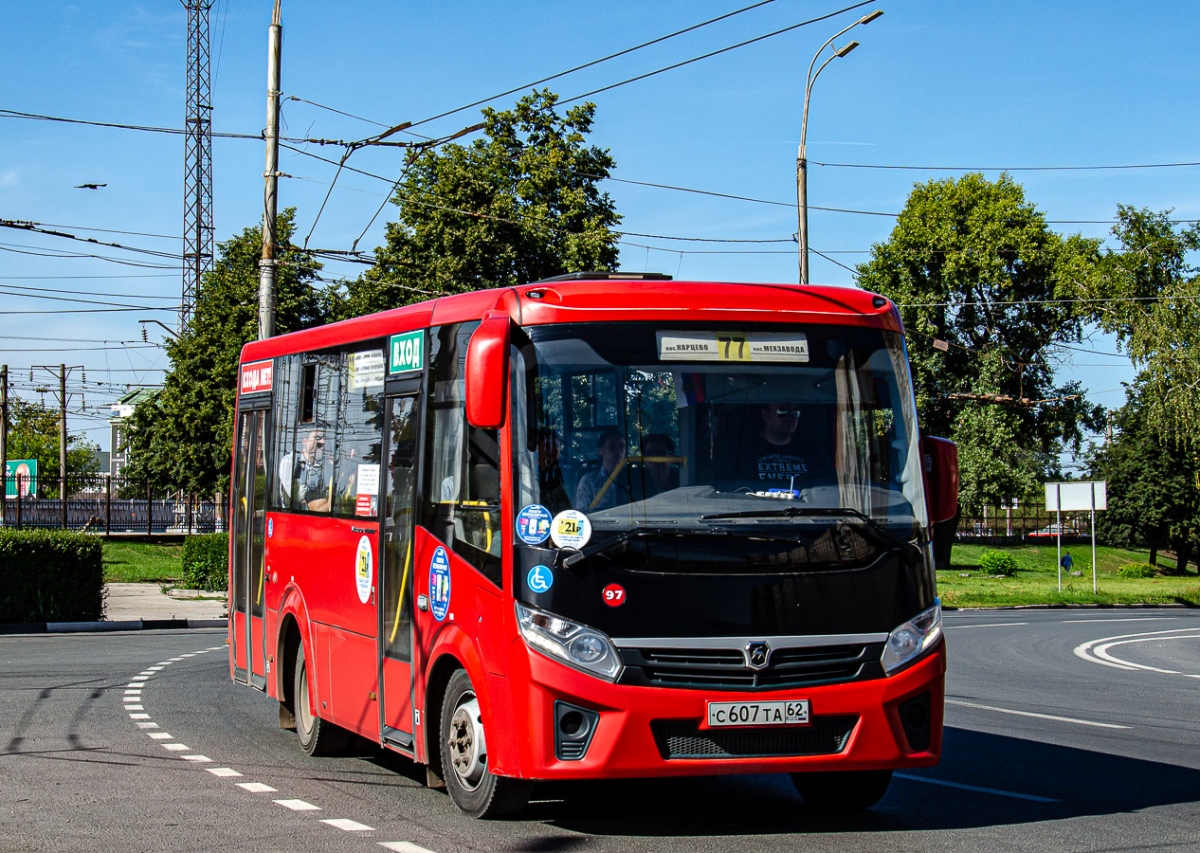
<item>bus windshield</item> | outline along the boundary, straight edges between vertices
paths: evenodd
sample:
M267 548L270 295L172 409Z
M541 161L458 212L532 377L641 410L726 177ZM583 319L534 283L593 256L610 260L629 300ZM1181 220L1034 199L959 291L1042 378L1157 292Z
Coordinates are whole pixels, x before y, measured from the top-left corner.
M517 508L536 505L553 517L568 509L585 515L594 534L707 533L789 536L779 528L809 529L850 524L904 542L915 542L927 525L913 397L902 335L877 329L834 325L718 326L592 323L528 327L517 348L514 377Z

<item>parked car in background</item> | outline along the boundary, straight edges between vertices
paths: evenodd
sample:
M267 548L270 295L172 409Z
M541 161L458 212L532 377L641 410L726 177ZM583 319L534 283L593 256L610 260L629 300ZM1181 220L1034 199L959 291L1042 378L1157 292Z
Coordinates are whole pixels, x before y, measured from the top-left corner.
M1055 537L1059 536L1060 529L1060 525L1052 524L1048 526L1027 534L1028 538L1038 538ZM1065 537L1079 535L1079 531L1073 528L1063 525L1061 528L1061 535Z

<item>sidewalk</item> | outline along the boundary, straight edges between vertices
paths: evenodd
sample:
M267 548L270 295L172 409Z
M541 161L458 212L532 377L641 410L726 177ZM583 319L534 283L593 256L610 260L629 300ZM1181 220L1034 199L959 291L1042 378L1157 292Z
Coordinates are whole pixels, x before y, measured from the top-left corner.
M114 583L106 585L107 593L105 608L106 615L104 621L32 623L0 625L0 635L16 634L100 632L165 629L225 628L227 624L226 603L222 593L198 593L182 590L174 591L174 595L164 594L158 583Z
M107 583L106 621L113 622L172 620L213 620L226 618L226 602L224 593L201 593L189 590L174 590L172 595L164 594L158 583Z

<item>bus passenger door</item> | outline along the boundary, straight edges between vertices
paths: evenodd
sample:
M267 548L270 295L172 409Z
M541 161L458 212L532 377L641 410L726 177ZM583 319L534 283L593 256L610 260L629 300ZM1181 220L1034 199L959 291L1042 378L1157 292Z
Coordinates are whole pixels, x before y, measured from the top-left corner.
M409 752L413 750L413 712L412 629L414 509L420 434L418 396L411 395L386 397L385 445L383 495L383 513L379 602L381 673L381 721L384 740Z
M266 690L264 604L264 541L267 495L265 448L267 413L266 408L239 413L233 491L233 526L231 634L234 662L234 679L262 690Z

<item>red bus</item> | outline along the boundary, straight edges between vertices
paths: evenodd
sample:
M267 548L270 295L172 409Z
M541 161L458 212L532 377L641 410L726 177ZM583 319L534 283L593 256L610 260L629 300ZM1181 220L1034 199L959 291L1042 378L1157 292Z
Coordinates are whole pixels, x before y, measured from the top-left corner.
M527 802L534 781L788 772L803 799L820 808L866 808L883 796L894 769L935 765L941 750L946 657L935 571L935 534L952 527L957 501L957 456L951 442L920 437L900 316L889 300L853 288L676 282L664 276L597 273L451 296L246 345L240 367L233 470L229 641L232 677L278 700L281 727L296 729L302 749L313 755L337 753L356 735L426 765L430 785L446 787L457 808L477 818L513 813Z

